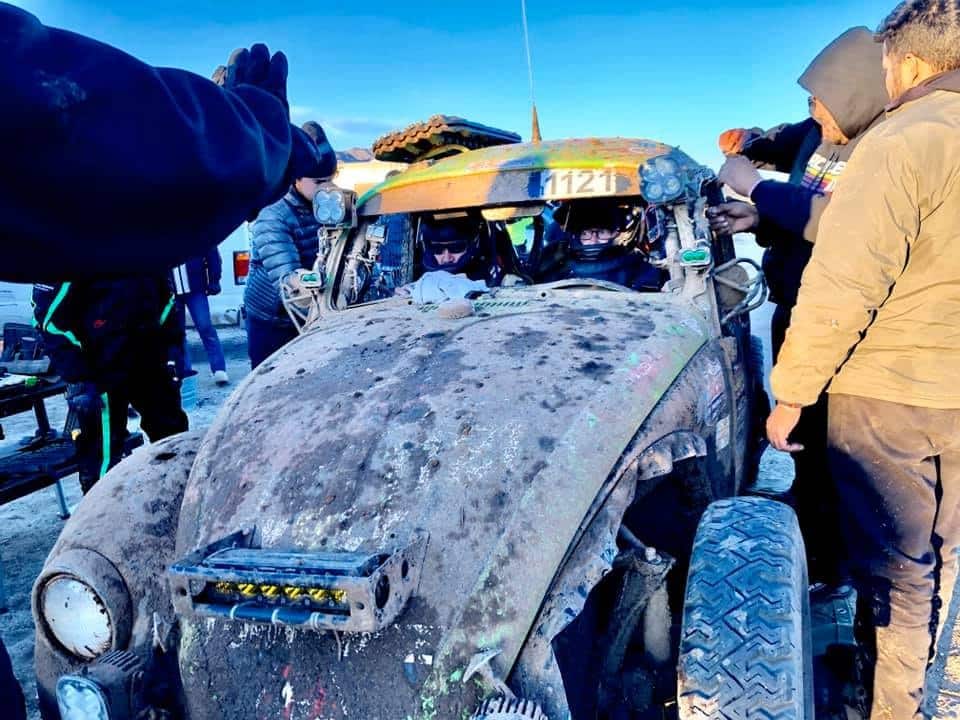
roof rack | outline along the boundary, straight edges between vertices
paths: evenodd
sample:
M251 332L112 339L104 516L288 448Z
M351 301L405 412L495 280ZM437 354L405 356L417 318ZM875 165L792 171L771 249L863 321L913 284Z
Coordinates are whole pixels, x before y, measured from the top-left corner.
M471 150L499 145L519 143L521 139L519 134L487 126L454 116L434 115L426 121L415 123L403 129L385 135L376 140L373 146L374 157L379 160L411 163L441 157Z

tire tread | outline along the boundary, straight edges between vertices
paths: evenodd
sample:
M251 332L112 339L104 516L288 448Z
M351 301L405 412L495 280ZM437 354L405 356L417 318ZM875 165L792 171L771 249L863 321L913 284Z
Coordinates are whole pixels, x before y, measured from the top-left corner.
M714 502L703 515L695 540L688 579L681 636L678 699L681 720L807 720L811 706L807 577L803 542L793 510L783 504L762 498L735 498Z

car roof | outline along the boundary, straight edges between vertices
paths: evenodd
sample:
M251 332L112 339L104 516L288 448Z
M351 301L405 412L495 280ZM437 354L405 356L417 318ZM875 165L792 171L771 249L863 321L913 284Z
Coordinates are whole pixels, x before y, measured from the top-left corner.
M367 217L395 213L409 213L523 204L536 202L593 197L624 197L640 195L639 167L650 159L669 154L684 165L698 167L697 163L674 147L653 140L624 138L592 138L559 140L504 145L471 151L416 165L371 189L359 199L359 215ZM565 174L569 171L573 173L568 182ZM549 183L555 175L560 182Z

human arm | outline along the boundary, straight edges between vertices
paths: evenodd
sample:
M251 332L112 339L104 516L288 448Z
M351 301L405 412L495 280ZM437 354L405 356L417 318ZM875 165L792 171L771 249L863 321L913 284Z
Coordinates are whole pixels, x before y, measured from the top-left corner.
M50 358L53 368L67 383L78 383L89 379L90 372L80 340L77 335L77 308L82 299L79 291L70 282L52 285L38 284L34 286L32 296L35 326L43 333L44 349Z
M732 235L737 233L754 231L760 226L760 218L756 208L751 204L739 201L731 201L707 208L707 214L710 226L715 233L723 235Z
M902 136L876 132L865 139L854 153L822 219L818 242L803 277L797 304L791 317L791 324L771 379L774 393L779 400L802 406L812 405L867 330L905 268L911 244L919 233L920 222L917 173L911 162L910 148Z
M798 123L779 125L764 132L761 128L738 129L742 134L736 148L730 145L732 138L723 141L729 130L721 136L721 149L728 155L742 155L763 168L787 173L791 171L798 154L813 132L819 133L819 127L811 118ZM724 150L726 146L730 151Z
M787 236L802 237L810 243L815 242L820 219L829 201L829 196L811 189L790 183L773 180L764 180L752 163L744 156L735 156L727 159L718 174L718 179L739 195L749 197L756 207L760 217L766 222L775 224L782 229L788 231Z
M5 110L0 116L0 151L4 159L4 172L0 176L0 280L38 281L136 273L174 265L201 253L282 193L295 172L291 167L291 128L284 103L268 91L245 83L224 90L209 80L185 71L151 67L112 47L67 31L47 28L25 11L0 3L0 90ZM55 199L37 190L54 180L59 188Z
M764 180L755 186L750 196L761 216L794 236L803 237L807 242L815 243L821 218L829 203L831 196L817 192L811 189L780 181Z

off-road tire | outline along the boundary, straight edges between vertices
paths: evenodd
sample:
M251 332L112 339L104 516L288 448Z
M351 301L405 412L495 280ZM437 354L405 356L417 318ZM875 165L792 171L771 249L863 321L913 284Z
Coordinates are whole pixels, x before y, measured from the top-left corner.
M804 546L794 511L782 503L762 498L735 498L715 502L705 511L696 536L689 571L683 615L679 663L678 696L679 720L813 720L814 714L809 600Z

